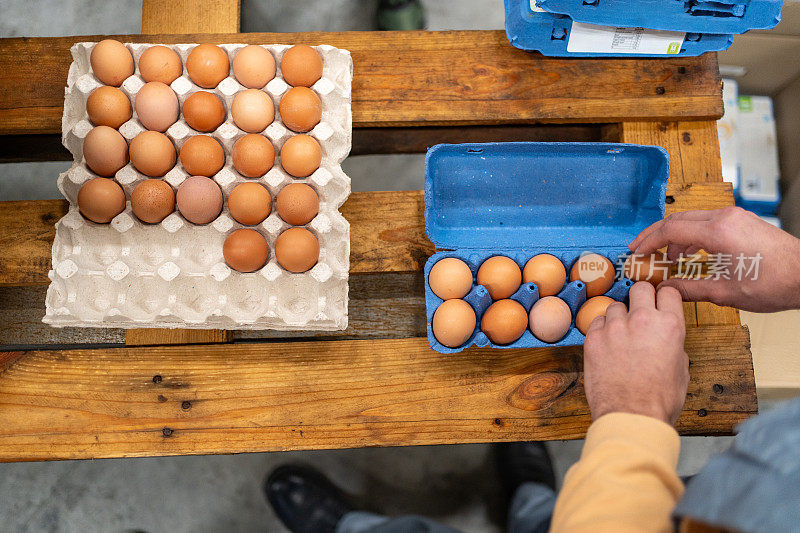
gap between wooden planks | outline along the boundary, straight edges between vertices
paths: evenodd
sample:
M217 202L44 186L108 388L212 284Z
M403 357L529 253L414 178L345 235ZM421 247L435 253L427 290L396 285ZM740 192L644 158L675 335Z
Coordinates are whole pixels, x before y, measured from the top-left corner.
M392 340L248 343L217 345L44 351L0 353L0 461L214 453L521 440L572 439L582 437L591 421L582 388L582 347L505 350L471 349L452 356L432 352L425 337ZM747 333L740 325L689 327L685 346L691 361L689 392L677 429L684 434L726 434L757 410Z
M352 110L354 127L383 126L481 125L544 122L614 122L632 120L713 120L722 116L721 81L714 52L693 58L625 59L578 59L548 58L511 47L503 31L420 32L265 33L124 35L115 37L125 42L187 43L198 42L237 43L285 43L328 44L351 51L353 58ZM71 60L69 49L75 42L100 40L104 36L81 36L77 37L0 39L0 134L60 133L64 97L63 90Z

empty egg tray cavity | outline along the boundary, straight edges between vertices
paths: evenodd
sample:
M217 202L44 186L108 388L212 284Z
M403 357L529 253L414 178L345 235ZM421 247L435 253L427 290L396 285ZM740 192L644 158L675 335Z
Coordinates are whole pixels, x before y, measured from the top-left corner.
M276 157L273 167L260 178L244 178L232 167L231 148L245 133L234 124L229 110L236 93L244 90L231 73L213 89L203 89L193 83L186 72L186 58L196 44L164 45L176 51L182 59L184 73L170 85L181 104L196 91L210 91L221 99L226 111L225 122L210 134L190 129L182 114L166 132L178 152L185 141L193 135L210 135L220 142L226 153L225 167L211 178L220 186L226 200L219 218L206 225L193 225L176 210L157 225L143 224L131 211L130 194L138 184L148 178L129 163L113 176L126 193L127 208L108 224L96 224L81 216L76 201L81 185L96 176L85 164L82 151L83 140L94 126L88 119L85 102L92 91L102 85L92 73L89 57L95 43L79 43L73 46L62 120L62 142L75 158L72 167L58 178L58 187L70 204L67 215L57 223L44 322L57 326L220 328L233 329L339 330L347 327L350 225L338 210L350 194L350 180L340 166L350 152L352 137L351 97L352 63L350 52L325 45L314 47L323 59L323 76L311 87L322 100L322 120L307 134L319 141L323 153L320 168L306 178L293 178L280 167L279 154L282 145L296 133L284 126L278 111L281 96L291 88L282 78L279 61L291 45L265 45L275 59L278 73L262 90L273 99L275 119L262 133L274 145ZM278 216L274 201L282 188L292 182L309 184L319 195L319 214L305 227L317 237L320 247L319 261L310 271L297 275L284 270L276 262L274 253L277 236L290 226ZM221 254L226 236L243 227L249 227L263 234L271 248L269 262L257 272L245 274L230 270ZM272 213L258 226L244 226L231 218L226 199L236 185L250 181L266 186L273 200ZM137 64L142 53L154 44L126 43L137 65L134 73L119 88L133 101L144 83ZM118 129L128 143L144 129L134 109L132 118ZM179 161L162 179L176 189L189 176ZM221 44L231 61L243 44Z
M570 268L583 252L594 252L606 257L619 270L619 259L628 253L627 245L646 227L663 217L667 179L669 175L669 156L662 147L604 143L520 143L439 144L428 150L425 166L425 215L427 236L440 251L429 258L424 269L428 341L433 349L442 353L455 353L473 345L496 348L521 348L583 345L584 337L573 323L578 310L586 300L585 286L581 281L569 282ZM481 318L492 301L485 287L475 284L477 270L486 259L495 256L509 256L523 269L529 258L542 253L552 254L561 261L567 272L567 282L558 295L570 306L573 322L565 337L553 344L540 341L528 330L516 341L507 345L494 345L480 329ZM452 349L439 343L432 332L433 315L443 300L434 294L428 283L429 270L446 256L461 259L469 266L473 276L473 287L464 299L472 306L477 318L475 331L464 345ZM511 299L517 300L528 312L540 296L534 283L523 283ZM624 302L633 283L630 279L618 276L606 296Z

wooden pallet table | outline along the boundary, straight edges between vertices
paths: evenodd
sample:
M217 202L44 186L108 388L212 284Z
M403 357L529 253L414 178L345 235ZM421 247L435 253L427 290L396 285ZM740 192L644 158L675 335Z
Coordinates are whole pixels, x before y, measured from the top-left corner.
M427 344L421 269L434 248L424 234L423 192L354 192L341 210L351 225L350 327L344 332L300 336L277 332L51 329L41 323L55 222L66 212L66 200L2 202L0 213L0 461L247 452L281 450L582 438L591 420L582 387L581 347L515 350L470 349L456 356L434 353ZM500 31L262 34L238 34L239 2L218 0L192 2L198 17L187 16L188 1L144 0L143 35L117 36L122 42L217 42L329 44L352 51L355 69L353 87L354 154L422 152L434 143L500 140L603 141L661 145L670 152L672 164L667 193L667 212L732 205L732 189L722 182L715 121L722 113L721 88L715 53L696 58L555 60L513 49ZM0 40L0 162L69 159L58 138L71 44L101 36ZM730 434L737 424L758 412L748 334L734 310L704 304L685 304L688 330L686 345L691 361L690 391L677 429L687 435Z

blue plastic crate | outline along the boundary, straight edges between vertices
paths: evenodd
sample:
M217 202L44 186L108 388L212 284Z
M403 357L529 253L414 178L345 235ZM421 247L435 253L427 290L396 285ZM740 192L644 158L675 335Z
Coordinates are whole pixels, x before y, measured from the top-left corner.
M538 0L538 6L549 12L568 15L575 21L593 24L627 27L643 27L662 30L722 34L740 34L752 29L768 29L778 25L784 0ZM531 0L524 0L529 6Z
M733 43L733 36L726 34L696 33L687 33L681 48L673 54L609 53L579 52L567 52L573 21L569 16L542 12L533 12L530 7L530 0L505 0L505 24L507 36L513 46L530 51L537 51L547 56L558 57L693 57L707 52L725 50ZM664 2L676 0L661 0Z
M483 261L495 255L504 255L516 261L521 269L534 254L549 253L561 259L567 270L583 251L602 254L615 264L628 253L627 245L647 226L663 217L667 179L669 175L669 155L662 147L609 143L521 143L439 144L428 150L425 165L425 215L427 236L440 251L429 258L424 268L428 338L432 349L442 353L456 353L471 345L505 348L582 345L585 337L573 325L565 337L554 345L541 342L528 331L516 342L502 346L493 345L479 328L481 317L491 301L485 286L475 286L465 299L474 307L478 319L475 332L463 347L447 348L435 339L431 327L434 312L442 302L431 290L427 282L430 269L443 257L456 257L466 262L475 276ZM584 285L577 281L567 283L560 295L575 313L586 298ZM524 284L513 297L528 311L538 298L538 291L533 284ZM621 277L606 295L623 302L633 282Z

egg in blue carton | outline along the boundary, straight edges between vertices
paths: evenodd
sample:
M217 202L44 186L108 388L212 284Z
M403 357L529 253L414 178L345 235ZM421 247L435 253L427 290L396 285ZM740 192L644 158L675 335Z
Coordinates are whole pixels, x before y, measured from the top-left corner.
M585 283L568 280L571 267L586 252L596 253L608 259L616 269L615 282L604 295L624 303L633 282L619 274L620 264L629 253L627 246L644 228L663 218L667 180L669 175L669 155L662 147L612 143L556 143L510 142L501 143L439 144L429 149L425 160L425 215L427 235L439 251L429 258L424 268L428 340L432 348L440 353L456 353L470 346L501 348L521 348L582 345L585 339L573 322L577 312L587 299ZM570 308L573 321L564 337L553 343L541 342L527 329L516 341L503 345L493 344L481 329L481 319L493 301L486 286L477 284L477 272L484 261L495 256L510 257L522 270L530 258L540 254L549 254L559 259L567 271L567 281L557 294ZM434 264L447 257L457 258L467 264L473 277L471 290L463 298L476 314L476 327L462 346L448 347L437 341L432 329L433 315L443 302L431 289L428 279ZM509 298L521 304L527 314L539 298L539 288L533 283L523 283Z

